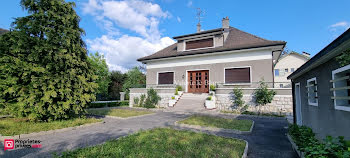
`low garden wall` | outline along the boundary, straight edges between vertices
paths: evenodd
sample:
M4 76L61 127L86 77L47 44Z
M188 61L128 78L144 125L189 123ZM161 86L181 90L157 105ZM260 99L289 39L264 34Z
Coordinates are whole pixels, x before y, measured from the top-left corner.
M260 106L260 112L265 113L281 115L292 115L293 113L293 104L292 93L291 95L292 90L288 88L268 88L274 90L275 90L277 94L275 96L272 102L264 106ZM225 110L229 111L233 109L233 105L232 101L233 93L232 95L233 89L232 89L227 88L223 89L218 88L216 91L216 105L219 110ZM259 112L259 108L257 107L255 102L255 98L253 94L255 90L250 88L246 89L242 89L244 96L243 94L243 99L247 105L249 105L248 111L255 112Z
M174 95L176 88L153 88L161 98L157 105L159 107L167 107L172 96L174 96ZM136 97L141 98L139 97L143 94L145 94L147 98L147 91L150 89L148 88L132 88L130 89L129 98L129 107L133 107L137 105L134 105L134 98Z

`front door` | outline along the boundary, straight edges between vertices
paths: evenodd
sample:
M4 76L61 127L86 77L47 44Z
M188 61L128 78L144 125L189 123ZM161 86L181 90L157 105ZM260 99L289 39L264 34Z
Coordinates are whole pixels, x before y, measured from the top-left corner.
M295 95L296 115L296 121L297 125L302 125L302 119L301 104L300 86L300 83L296 83L295 86L295 92L294 90Z
M209 91L209 71L207 70L202 70L200 71L189 71L188 74L188 92L191 93L208 93Z

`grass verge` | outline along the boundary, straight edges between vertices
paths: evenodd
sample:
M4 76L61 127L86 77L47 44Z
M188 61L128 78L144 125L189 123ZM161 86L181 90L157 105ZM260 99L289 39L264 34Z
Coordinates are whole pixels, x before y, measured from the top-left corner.
M285 115L270 114L266 113L261 113L260 115L254 112L246 111L241 113L234 111L221 111L219 112L224 113L239 114L237 115L241 114L248 115L263 116L276 117L285 117Z
M142 131L132 135L115 140L109 141L104 144L91 147L78 149L73 151L64 152L62 157L89 157L93 158L98 157L160 157L164 158L181 157L227 157L240 158L243 154L246 143L245 141L231 138L227 138L201 133L197 133L189 131L181 131L169 128L158 128L146 131Z
M100 115L104 116L108 115L109 116L113 116L125 118L130 117L143 115L148 114L150 114L154 112L146 111L137 110L127 109L90 109L89 108L88 113L96 115Z
M228 119L222 118L207 116L192 116L188 118L179 122L179 123L192 125L196 125L210 127L221 128L228 129L232 129L242 131L249 131L252 125L253 121L252 120L248 120Z
M15 135L32 133L36 132L53 130L58 129L70 127L79 126L85 124L99 122L103 120L92 118L78 118L69 120L65 120L48 122L30 122L28 119L24 118L0 118L0 134L4 136L11 136Z

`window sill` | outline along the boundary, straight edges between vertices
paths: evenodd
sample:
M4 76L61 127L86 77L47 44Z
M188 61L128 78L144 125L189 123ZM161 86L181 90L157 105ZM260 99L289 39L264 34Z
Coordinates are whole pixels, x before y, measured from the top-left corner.
M311 106L316 106L317 108L318 104L319 103L307 103Z
M338 110L350 112L350 107L342 106L335 106L335 109Z
M227 85L227 86L234 85L252 85L252 83L225 83L223 84L224 86Z

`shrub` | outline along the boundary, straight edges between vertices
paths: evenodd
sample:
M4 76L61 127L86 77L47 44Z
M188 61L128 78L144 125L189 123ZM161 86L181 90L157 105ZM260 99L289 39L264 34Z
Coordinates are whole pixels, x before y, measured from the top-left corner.
M211 96L215 95L213 93L209 93L210 97Z
M144 105L144 103L146 96L147 95L143 94L140 96L139 106L138 104L139 107L143 107Z
M208 100L209 100L209 101L213 99L211 98L213 97L209 96L205 99Z
M146 108L155 108L155 107L161 99L161 98L153 88L150 88L147 92L147 96L144 106Z
M134 101L134 105L138 105L140 100L138 97L136 97L132 100Z
M171 99L174 100L175 100L175 96L172 96Z
M273 98L276 94L277 93L273 90L268 90L268 87L266 83L262 81L260 81L259 84L259 88L255 91L256 103L259 105L265 105L272 102Z
M212 84L211 86L210 84L210 91L215 91L216 90L216 86Z
M175 95L179 95L178 90L176 88Z
M178 85L177 87L176 85L176 88L178 91L182 91L182 86Z
M304 152L306 158L307 157L313 157L311 158L325 157L344 158L350 156L350 149L343 137L339 137L335 139L330 136L326 137L323 142L318 141L315 137L315 135L312 130L311 128L304 126L299 126L294 124L289 126L288 131L300 151Z
M121 101L119 102L119 106L129 106L129 101L125 100L127 101Z
M108 106L106 104L106 103L89 103L88 106L90 108L100 108Z
M242 89L235 88L234 90L233 88L233 102L234 106L239 107L243 107L243 106L245 103L243 99L243 93Z

